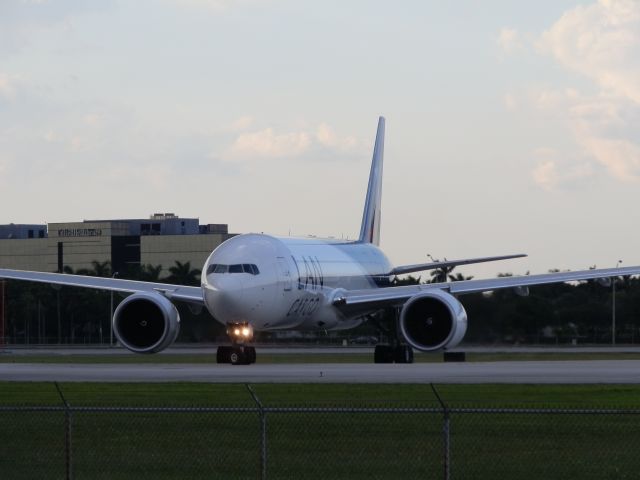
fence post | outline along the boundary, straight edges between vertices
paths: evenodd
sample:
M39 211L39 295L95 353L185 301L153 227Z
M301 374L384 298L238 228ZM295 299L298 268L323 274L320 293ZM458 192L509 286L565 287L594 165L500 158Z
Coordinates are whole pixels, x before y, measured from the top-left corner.
M430 384L431 387L435 395L443 410L443 444L444 450L443 454L444 472L443 471L444 480L449 480L451 471L450 469L451 465L450 448L450 411L441 398L434 385Z
M55 387L65 407L65 468L66 480L73 480L72 467L72 416L69 405L64 396L57 382L54 382Z
M266 413L262 404L257 396L249 384L245 384L247 389L256 403L258 407L260 416L261 424L261 453L260 468L261 466L260 478L263 480L267 480L267 432Z

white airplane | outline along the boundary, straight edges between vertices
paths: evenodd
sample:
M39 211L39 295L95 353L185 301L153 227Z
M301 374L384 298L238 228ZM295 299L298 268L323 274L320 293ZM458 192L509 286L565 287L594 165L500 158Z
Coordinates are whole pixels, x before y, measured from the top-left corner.
M217 359L219 363L246 364L256 362L255 348L250 345L255 331L294 330L328 331L353 328L365 321L379 321L390 316L394 324L390 331L395 338L391 345L377 345L373 359L378 363L412 363L414 349L427 352L454 348L463 339L467 326L467 314L458 297L464 294L510 288L526 294L528 286L640 274L640 266L405 286L391 286L393 276L432 269L522 257L522 254L425 263L394 267L379 247L385 119L379 118L368 187L359 238L354 241L327 239L277 237L261 234L244 234L229 239L214 250L203 267L201 287L194 287L106 278L0 269L0 278L117 291L130 294L119 304L112 319L114 334L123 346L136 353L156 353L174 343L179 331L180 318L174 302L186 302L206 307L215 319L226 326L233 346L218 346Z

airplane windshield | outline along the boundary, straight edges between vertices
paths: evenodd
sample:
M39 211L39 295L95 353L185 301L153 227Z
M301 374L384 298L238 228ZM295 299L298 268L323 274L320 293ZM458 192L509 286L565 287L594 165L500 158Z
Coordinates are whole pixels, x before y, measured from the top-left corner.
M213 274L236 273L248 273L252 275L259 275L259 271L258 267L254 264L235 264L231 265L217 264L210 264L207 269L207 275Z

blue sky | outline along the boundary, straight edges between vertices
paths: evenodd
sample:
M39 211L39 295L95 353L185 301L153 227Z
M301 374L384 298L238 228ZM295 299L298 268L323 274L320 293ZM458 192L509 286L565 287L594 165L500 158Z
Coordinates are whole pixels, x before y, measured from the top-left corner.
M482 277L506 271L519 272L613 266L619 258L627 265L640 264L637 208L640 190L640 3L631 1L412 1L158 0L152 1L8 0L0 3L0 203L0 223L54 222L93 218L142 217L163 210L213 223L229 223L231 231L347 237L357 236L378 114L387 117L382 244L394 263L416 263L431 254L438 259L526 252L531 257L506 264L466 267L460 271Z

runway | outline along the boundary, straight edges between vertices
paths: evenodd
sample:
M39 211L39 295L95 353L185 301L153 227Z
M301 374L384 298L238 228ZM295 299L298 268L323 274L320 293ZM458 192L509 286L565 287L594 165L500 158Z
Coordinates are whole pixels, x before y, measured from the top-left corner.
M451 351L461 351L470 354L476 353L485 354L542 354L559 353L566 354L613 353L622 354L626 353L635 354L640 354L640 346L633 345L611 346L515 346L504 345L486 346L464 345ZM120 346L109 347L105 346L52 346L12 345L10 346L0 346L0 355L22 356L37 355L67 356L80 355L132 355L130 351ZM257 345L256 349L258 354L297 355L309 354L313 355L368 354L373 357L374 346L307 346L303 345L289 346L275 346ZM160 357L176 355L208 355L215 357L218 345L198 344L177 344L153 355ZM415 354L421 355L420 351Z
M640 384L640 360L593 360L589 361L553 361L448 363L378 364L257 364L246 366L187 364L54 364L0 363L0 381L115 382L201 382L224 383L374 383L395 384L449 383L564 384Z

